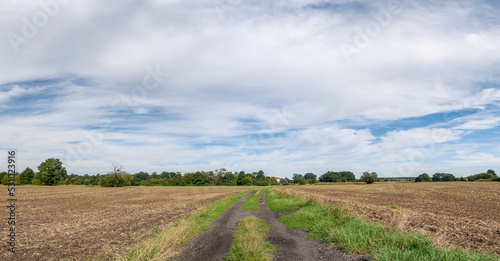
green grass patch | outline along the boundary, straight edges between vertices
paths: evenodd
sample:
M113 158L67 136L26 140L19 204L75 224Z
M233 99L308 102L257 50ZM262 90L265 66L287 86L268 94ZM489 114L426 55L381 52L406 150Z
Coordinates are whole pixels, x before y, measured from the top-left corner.
M217 202L210 204L198 211L193 215L188 215L183 218L178 220L172 225L161 229L158 236L144 241L135 247L125 256L117 259L120 260L171 260L177 256L182 246L189 244L189 240L194 236L208 229L211 223L215 220L233 204L251 191L246 191L238 194L227 197Z
M250 197L245 201L242 203L242 207L246 210L249 211L256 210L260 209L259 204L258 205L260 199L262 195L262 190L259 190Z
M414 232L406 232L393 228L384 227L377 223L354 217L347 208L326 206L319 203L315 203L306 206L294 214L280 217L280 221L290 228L298 228L303 229L309 232L308 238L322 241L328 245L332 245L336 248L343 251L359 253L370 255L374 260L406 260L410 261L423 260L451 261L464 260L474 260L497 261L499 257L480 252L468 251L462 249L447 247L440 247L435 245L430 237Z
M254 216L250 216L236 223L239 231L234 235L231 247L225 258L226 261L271 261L273 258L272 254L276 251L272 244L266 240L270 227L262 220L258 219Z
M403 208L395 204L391 204L393 205L389 206L389 208L398 210Z
M290 211L298 209L308 204L308 200L306 199L298 198L291 195L282 195L275 190L268 190L265 197L266 201L266 205L273 211L279 212Z

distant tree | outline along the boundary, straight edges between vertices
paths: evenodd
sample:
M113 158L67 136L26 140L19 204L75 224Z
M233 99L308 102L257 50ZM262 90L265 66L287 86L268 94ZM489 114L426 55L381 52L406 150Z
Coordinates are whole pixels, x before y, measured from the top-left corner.
M317 176L315 174L311 173L306 173L304 176L304 178L309 182L307 183L314 184L316 181Z
M432 181L455 181L456 179L454 175L453 174L445 173L435 173L432 178Z
M415 182L424 182L431 181L431 180L430 176L426 173L422 173L424 174L420 174L415 180Z
M281 185L290 185L290 180L287 178L283 178L285 179L281 179L280 182Z
M259 180L265 180L265 175L264 171L260 170L259 170L256 175L256 179Z
M362 173L361 180L362 182L366 182L367 184L371 184L378 181L378 174L376 172L372 172L370 173L366 171Z
M337 172L329 171L319 177L319 181L322 182L351 182L355 181L355 175L350 171L345 171Z
M54 158L50 158L43 162L38 166L39 172L35 174L35 178L39 180L42 185L49 185L49 186L58 184L60 180L63 180L67 178L67 170L63 167L63 163L58 159Z
M115 165L113 165L113 171L109 172L107 176L101 176L101 180L100 185L103 187L119 187L130 186L134 176L126 173L126 172L122 170L122 168Z
M329 171L319 177L319 181L322 182L340 182L342 179L342 177L340 173L331 171Z
M231 172L227 172L223 174L222 179L222 184L225 185L230 185L230 182L234 180L235 178L233 173Z
M456 179L454 175L452 174L444 174L443 177L443 181L455 181Z
M169 186L185 186L186 184L184 182L183 176L179 173L175 175L168 179L166 185Z
M9 177L8 175L4 175L1 181L1 182L3 185L7 185L11 182ZM14 184L16 185L20 185L21 183L20 176L16 174L14 180Z
M76 177L75 177L71 180L73 181L72 184L75 185L81 185L82 183L82 181L80 177L78 176Z
M491 173L479 173L474 175L468 176L468 180L471 181L479 180L480 179L484 180L493 179L497 177Z
M240 173L239 175L238 173L237 184L239 186L248 186L252 185L252 179L251 175L244 174Z
M300 174L294 173L292 178L294 183L296 184L300 181L298 180L303 176Z
M20 175L20 180L22 185L27 184L31 184L33 179L34 179L35 175L35 173L31 168L27 167Z
M2 181L3 177L7 175L8 175L8 173L4 171L2 172L0 172L0 181Z
M298 184L301 185L306 185L308 183L306 179L304 177L300 177L298 181Z
M494 170L490 169L487 169L489 170L485 173L489 173L495 176L497 176L496 172Z
M133 176L133 180L132 178L131 185L134 186L139 186L143 180L147 180L150 179L150 175L146 172L141 172L143 171L136 173Z

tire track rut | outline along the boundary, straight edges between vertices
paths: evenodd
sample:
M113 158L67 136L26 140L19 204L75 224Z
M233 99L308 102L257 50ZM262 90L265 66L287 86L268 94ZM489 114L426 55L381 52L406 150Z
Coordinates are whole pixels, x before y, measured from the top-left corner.
M241 205L241 203L248 199L253 193L248 194L236 202L215 221L211 225L210 229L193 238L190 245L184 248L177 260L180 261L199 261L224 260L224 256L229 250L231 245L233 234L237 231L236 222L249 216L254 216L265 221L270 227L268 239L276 249L273 260L278 261L311 261L334 260L343 261L366 260L365 256L351 256L322 245L319 241L305 239L308 233L300 229L290 229L284 226L279 220L280 216L292 214L298 211L284 212L273 212L265 203L265 199L266 191L263 191L262 196L259 202L260 209L253 211L245 211Z

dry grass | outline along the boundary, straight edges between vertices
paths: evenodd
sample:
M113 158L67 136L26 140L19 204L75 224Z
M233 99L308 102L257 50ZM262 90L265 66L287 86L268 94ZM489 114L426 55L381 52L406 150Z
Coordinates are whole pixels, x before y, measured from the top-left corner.
M469 249L490 251L500 254L500 198L500 182L494 182L428 182L426 183L398 183L363 185L335 185L313 186L289 186L279 189L284 193L306 198L311 202L319 202L327 205L346 206L357 215L379 222L386 226L421 232L433 236L438 243L446 245L458 245ZM390 209L391 205L398 205L403 209Z
M175 225L170 225L164 228L167 231L163 235L157 238L146 240L139 244L136 248L134 260L146 260L157 261L170 260L177 256L182 245L189 237L189 235L192 235L196 226L194 219L182 219ZM131 260L125 256L123 257L117 257L116 260Z

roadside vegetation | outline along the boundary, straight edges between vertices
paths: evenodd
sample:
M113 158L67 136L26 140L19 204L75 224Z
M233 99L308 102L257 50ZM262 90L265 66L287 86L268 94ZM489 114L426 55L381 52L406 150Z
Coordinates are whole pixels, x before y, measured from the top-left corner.
M270 227L262 220L258 219L253 216L251 216L237 222L238 231L233 237L232 245L229 251L225 256L225 260L230 261L271 261L273 258L272 254L276 251L272 244L266 240Z
M272 211L279 212L291 211L299 209L307 205L309 201L306 199L295 197L291 195L282 195L275 190L268 190L266 193L266 204Z
M242 197L251 191L246 191L241 193L225 198L215 203L209 205L203 208L191 216L187 216L178 220L171 226L163 228L157 237L146 240L136 246L125 256L117 259L121 260L171 260L177 256L182 246L187 245L192 237L208 229L211 223L215 220L233 204Z
M246 210L249 211L258 210L260 209L259 205L259 201L262 195L262 190L260 190L256 192L245 201L242 203L242 207Z
M499 256L449 247L437 246L430 237L414 232L404 232L394 227L384 227L378 223L364 220L355 216L345 207L326 206L317 202L309 202L309 204L293 214L280 217L280 221L290 228L303 229L309 232L309 239L320 240L324 243L342 251L369 255L375 260L440 260L444 261L467 260L481 260L490 261L498 260ZM268 206L277 205L288 205L289 209L295 208L298 202L308 201L289 195L282 195L275 191L270 191L270 197L266 198ZM281 206L285 210L288 206Z

